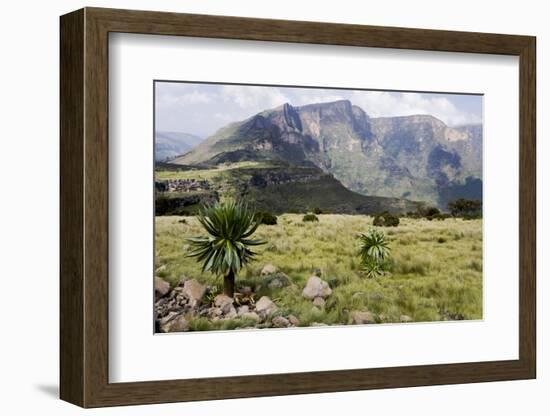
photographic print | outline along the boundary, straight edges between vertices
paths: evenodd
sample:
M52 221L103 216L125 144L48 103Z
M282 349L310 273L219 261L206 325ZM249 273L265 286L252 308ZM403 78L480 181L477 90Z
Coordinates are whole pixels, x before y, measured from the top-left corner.
M482 189L483 95L477 94L210 83L175 81L154 81L154 145L155 241L154 310L155 333L413 323L483 319L483 290Z

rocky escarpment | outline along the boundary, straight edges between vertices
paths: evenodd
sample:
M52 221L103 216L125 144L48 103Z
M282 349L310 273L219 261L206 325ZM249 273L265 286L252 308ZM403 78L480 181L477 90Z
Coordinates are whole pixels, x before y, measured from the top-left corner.
M174 164L207 164L232 163L240 161L282 161L301 166L314 166L332 175L348 189L363 194L425 201L445 208L448 198L469 197L481 199L482 130L480 125L467 126L452 128L431 115L420 115L401 117L371 118L359 107L346 100L336 102L313 104L297 107L286 104L271 110L264 111L244 121L227 126L181 157L174 160Z

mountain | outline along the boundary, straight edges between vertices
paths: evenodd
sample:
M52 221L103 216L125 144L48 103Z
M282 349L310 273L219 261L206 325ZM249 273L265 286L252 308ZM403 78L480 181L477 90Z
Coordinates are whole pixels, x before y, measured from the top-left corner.
M213 166L223 163L233 163L243 161L282 161L299 166L314 166L332 175L348 189L363 195L388 197L424 201L445 208L448 201L461 197L481 199L482 181L482 129L480 125L475 125L452 128L431 115L418 115L399 117L371 118L359 107L346 100L314 104L297 107L286 104L257 114L243 121L230 124L215 133L184 155L173 160L172 164Z
M155 160L161 162L172 159L188 151L201 142L202 138L191 134L176 132L157 131L155 134Z

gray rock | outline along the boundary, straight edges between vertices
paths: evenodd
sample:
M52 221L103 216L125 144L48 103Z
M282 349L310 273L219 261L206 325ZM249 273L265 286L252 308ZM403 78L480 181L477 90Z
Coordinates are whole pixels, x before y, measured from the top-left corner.
M245 313L249 312L249 306L247 305L243 305L239 307L238 306L237 313L239 315L241 315Z
M311 300L317 297L326 298L332 294L332 290L329 286L328 283L321 279L317 276L311 276L308 280L306 285L302 293L303 297Z
M206 292L207 288L196 280L197 279L193 279L185 282L184 284L182 293L190 299L194 305L199 305Z
M214 306L215 306L221 309L224 314L229 312L230 310L233 306L233 299L230 297L224 294L218 294L214 299Z
M246 312L241 315L241 318L245 319L249 319L254 321L257 323L261 322L261 317L260 319L259 315L254 312Z
M300 323L299 319L295 316L294 315L290 315L289 314L288 319L291 325L296 326L298 326Z
M170 286L168 282L167 282L163 279L159 277L155 276L154 281L155 297L155 301L157 301L161 298L165 296L170 290Z
M285 274L281 272L276 273L265 276L262 285L266 285L268 288L273 289L285 287L290 285L290 278Z
M354 311L351 313L351 317L353 324L374 324L375 320L374 316L371 312L365 311Z
M169 312L159 320L159 323L161 326L164 325L177 316L178 316L178 313L176 312Z
M225 314L225 318L230 319L237 317L237 310L233 306L232 304L230 308Z
M183 332L189 330L189 321L182 315L180 315L170 320L166 323L160 325L160 330L163 332Z
M282 316L277 316L272 319L272 323L274 327L281 328L285 328L289 326L290 324L289 320L286 318Z
M263 268L261 272L261 276L265 276L276 273L279 271L278 267L275 266L271 264L266 264Z
M324 308L326 303L324 299L321 297L316 297L315 299L314 297L312 304L317 307L322 308Z
M268 316L272 314L278 310L278 307L272 302L270 298L266 296L262 296L256 304L256 312Z
M406 315L401 315L400 318L400 322L405 323L412 322L412 318L410 316Z

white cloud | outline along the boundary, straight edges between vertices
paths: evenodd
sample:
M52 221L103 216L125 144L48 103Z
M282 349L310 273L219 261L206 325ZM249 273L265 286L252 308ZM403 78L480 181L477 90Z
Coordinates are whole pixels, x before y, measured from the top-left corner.
M231 85L175 83L156 83L156 100L157 110L156 119L158 130L180 131L207 136L230 122L243 120L265 110L274 108L288 102L295 106L348 99L354 104L362 108L372 117L413 115L414 114L430 114L440 119L450 126L477 122L481 122L481 114L476 114L475 107L471 107L472 114L468 113L469 106L461 106L460 101L454 102L451 96L431 94L325 89L247 86Z
M198 90L192 86L185 84L169 84L169 88L165 87L157 87L158 90L157 95L157 105L169 107L170 106L185 106L191 104L206 104L211 102L215 98L214 94L207 92Z
M246 86L248 87L232 86L222 86L220 93L220 98L225 102L231 104L235 104L242 109L252 114L268 109L276 107L290 101L288 100L290 99L277 88Z
M372 117L402 116L420 114L429 114L443 121L448 125L453 126L470 123L476 123L481 122L480 115L467 113L457 108L448 98L435 96L428 96L418 93L403 93L376 91L353 91L350 101L359 106Z

